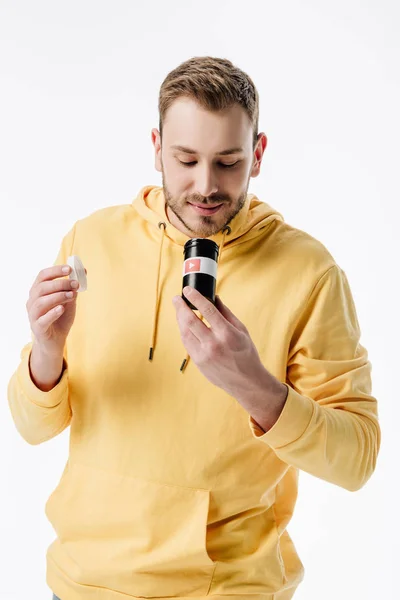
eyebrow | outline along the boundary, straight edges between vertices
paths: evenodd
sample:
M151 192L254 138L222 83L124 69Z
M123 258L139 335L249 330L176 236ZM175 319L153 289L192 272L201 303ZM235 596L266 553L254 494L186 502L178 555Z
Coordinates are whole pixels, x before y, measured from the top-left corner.
M217 152L216 155L221 156L234 154L238 153L243 152L243 148L239 147L234 147L236 148L232 148L224 150L220 152ZM194 150L180 145L174 145L170 148L178 150L185 153L192 154L196 154L198 153Z

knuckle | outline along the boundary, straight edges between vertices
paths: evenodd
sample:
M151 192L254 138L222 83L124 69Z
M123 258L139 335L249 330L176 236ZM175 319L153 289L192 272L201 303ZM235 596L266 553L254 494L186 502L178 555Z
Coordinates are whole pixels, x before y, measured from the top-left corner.
M192 314L192 315L187 318L187 327L189 328L195 325L198 319L196 316Z
M40 319L36 321L35 325L35 329L38 334L43 333L45 330L45 325L41 319Z
M38 297L32 305L32 312L33 310L36 314L38 313L42 310L45 305L46 300L45 299L44 297Z
M224 346L221 341L217 340L211 340L207 345L205 351L205 355L207 356L208 360L212 360L220 356L223 352L223 351Z
M183 342L190 342L191 338L190 331L189 329L185 329L181 331L181 338Z
M225 331L221 334L220 339L220 345L225 347L226 346L232 346L234 342L234 340L230 331Z
M206 318L211 317L215 314L217 309L216 308L213 304L209 303L211 304L207 305L203 311L203 316Z
M34 301L32 304L32 306L36 308L40 308L43 304L44 300L44 297L42 296L38 296Z

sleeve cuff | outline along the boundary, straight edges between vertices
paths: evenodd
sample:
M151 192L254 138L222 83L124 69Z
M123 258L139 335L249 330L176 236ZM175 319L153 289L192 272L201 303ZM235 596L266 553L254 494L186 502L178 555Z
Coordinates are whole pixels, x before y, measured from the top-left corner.
M27 352L21 361L17 370L17 379L25 396L35 404L40 406L49 408L57 406L68 394L68 372L66 364L64 362L64 370L61 379L54 388L47 392L39 389L34 383L31 378L29 367L30 352Z
M275 424L266 432L258 424L249 414L249 423L253 436L257 439L276 449L281 448L289 444L294 442L302 436L309 424L316 408L315 401L298 393L291 387L285 383L288 388L288 395L283 409Z

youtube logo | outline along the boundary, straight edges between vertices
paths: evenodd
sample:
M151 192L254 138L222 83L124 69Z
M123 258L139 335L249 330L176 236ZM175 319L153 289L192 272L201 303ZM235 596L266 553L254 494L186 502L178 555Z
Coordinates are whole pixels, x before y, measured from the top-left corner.
M190 259L185 262L185 269L184 273L185 275L193 272L197 272L201 270L201 259L199 258L193 258L195 259Z

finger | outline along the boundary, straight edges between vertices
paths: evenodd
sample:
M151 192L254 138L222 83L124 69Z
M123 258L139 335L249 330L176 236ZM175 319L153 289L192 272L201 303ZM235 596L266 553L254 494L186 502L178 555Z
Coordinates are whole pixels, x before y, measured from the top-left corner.
M41 270L35 280L34 285L41 282L46 281L52 280L58 277L64 277L71 272L71 267L68 265L58 265L50 267Z
M247 328L245 326L234 314L222 301L220 296L216 295L216 305L218 309L225 318L233 325L241 331L247 331Z
M196 341L205 342L210 338L211 332L210 330L196 314L192 311L181 297L177 296L173 299L175 305L178 323L182 336L189 332L196 338Z
M194 334L193 332L188 329L183 332L181 330L181 338L187 352L191 357L195 357L198 350L201 346L201 342L199 340Z
M213 303L206 298L197 290L188 286L183 289L184 294L199 311L206 320L207 320L211 327L217 331L222 331L227 322L224 316L219 311Z
M75 289L79 286L79 283L73 280L64 277L52 280L44 281L33 286L30 291L30 299L32 303L39 297L55 293L62 291L69 291Z
M43 315L37 320L36 325L40 330L45 331L63 314L65 309L63 305L58 305L53 308Z
M34 322L36 321L50 310L58 305L67 303L75 300L77 296L77 292L72 290L68 292L61 292L40 297L33 303L29 312L30 319Z

